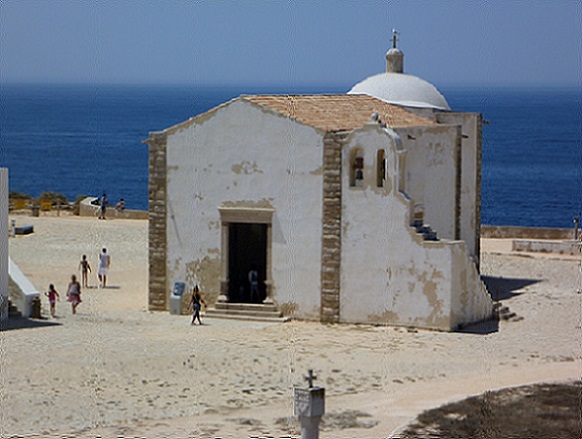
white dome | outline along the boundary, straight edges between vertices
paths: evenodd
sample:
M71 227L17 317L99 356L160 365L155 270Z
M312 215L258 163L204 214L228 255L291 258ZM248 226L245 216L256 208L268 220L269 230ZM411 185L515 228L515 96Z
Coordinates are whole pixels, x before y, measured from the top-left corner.
M426 108L435 108L440 109L451 110L444 96L430 83L415 76L402 73L382 73L367 78L354 86L347 94L364 94L372 96L387 102L407 106Z

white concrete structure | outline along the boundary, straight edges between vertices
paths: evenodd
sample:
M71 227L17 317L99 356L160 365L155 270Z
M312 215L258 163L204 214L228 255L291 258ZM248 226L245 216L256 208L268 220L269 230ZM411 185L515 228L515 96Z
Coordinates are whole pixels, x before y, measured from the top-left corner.
M477 113L463 113L451 111L449 105L443 95L432 84L418 77L404 73L404 55L396 46L398 32L394 31L393 46L386 54L386 73L377 74L365 79L354 86L347 94L365 94L403 107L411 112L433 120L440 124L460 126L460 133L457 165L462 169L455 173L460 180L458 211L460 231L454 236L466 242L469 252L478 264L480 251L479 238L480 234L481 176L481 134L482 116ZM425 155L426 149L415 141L414 132L402 137L403 145L409 152L409 170L417 175L420 169L428 169L426 162L432 159ZM407 187L408 194L415 199L418 208L431 210L425 203L440 203L439 199L423 189L429 189L423 180L409 181ZM432 214L424 218L439 231L440 235L448 238L453 236L444 229L442 224ZM441 188L433 185L432 190L439 192ZM434 181L433 176L427 177L426 182Z
M355 85L348 93L351 94L366 94L388 102L403 106L423 108L430 108L444 110L451 110L444 96L437 90L435 86L424 80L415 76L404 73L404 54L396 46L398 32L394 30L393 40L393 46L386 54L386 73L381 73L367 78Z
M422 108L418 114L366 95L346 95L274 96L242 96L162 132L151 133L147 142L150 146L150 309L168 309L168 299L173 282L199 283L208 301L249 302L247 271L254 266L260 273L261 297L265 303L273 303L285 314L296 318L334 322L358 322L402 325L451 330L461 325L491 317L492 300L481 282L474 258L478 231L475 217L464 220L463 202L474 206L478 197L477 163L467 167L474 175L464 176L464 157L479 156L478 150L462 156L464 141L472 135L475 146L480 132L477 126L468 136L454 114ZM460 115L476 123L480 120L478 115ZM432 228L421 228L428 219Z
M8 266L9 274L15 284L19 287L20 291L12 295L11 299L14 305L23 317L32 317L32 303L35 298L40 298L40 294L36 288L22 272L17 265L13 262L11 258L8 258Z
M0 168L0 320L5 320L8 316L8 297L9 293L8 286L8 239L9 235L8 204L9 187L8 186L8 169L4 168Z

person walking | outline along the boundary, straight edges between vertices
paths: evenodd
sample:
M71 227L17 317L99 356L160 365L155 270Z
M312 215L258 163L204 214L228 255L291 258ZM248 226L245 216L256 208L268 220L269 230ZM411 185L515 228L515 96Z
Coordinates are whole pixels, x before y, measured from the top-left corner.
M60 297L58 293L55 289L53 284L50 284L47 292L45 292L45 296L47 296L49 301L51 317L55 318L55 309L56 299L60 300Z
M106 218L106 210L108 203L107 197L106 193L103 193L103 194L100 201L100 216L97 218L105 220Z
M100 287L106 288L108 272L111 262L111 257L107 252L106 248L103 248L101 253L99 257L98 276L100 284Z
M68 286L67 291L68 300L72 306L72 313L76 315L76 310L77 306L81 303L81 286L77 279L75 275L71 275L71 281Z
M195 285L192 292L192 297L190 305L193 310L193 316L192 320L191 325L195 325L195 321L197 318L199 325L203 325L200 319L200 315L201 303L207 306L206 302L204 300L201 295L199 290L198 285Z
M91 272L91 267L88 261L87 260L86 255L82 255L82 259L79 264L79 268L81 272L82 280L81 282L83 287L88 287L88 272Z

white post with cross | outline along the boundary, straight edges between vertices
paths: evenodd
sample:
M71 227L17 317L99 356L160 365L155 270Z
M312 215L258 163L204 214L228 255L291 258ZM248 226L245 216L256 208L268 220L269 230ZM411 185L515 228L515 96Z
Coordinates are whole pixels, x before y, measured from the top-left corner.
M313 387L313 380L317 378L313 374L313 369L308 370L308 376L303 378L308 382L308 388L294 388L294 414L298 416L301 425L302 439L319 439L319 424L325 411L325 389L322 387Z

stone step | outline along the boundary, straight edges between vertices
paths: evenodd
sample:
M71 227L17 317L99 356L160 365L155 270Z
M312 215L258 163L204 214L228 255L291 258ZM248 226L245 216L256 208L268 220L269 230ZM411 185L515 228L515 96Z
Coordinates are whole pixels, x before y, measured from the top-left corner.
M22 314L13 303L9 300L8 305L8 314L9 318L15 318L22 317Z
M422 234L425 241L439 241L439 239L436 232L432 229L430 225L422 223L417 220L415 220L412 224L416 231L416 233Z
M514 312L511 311L508 307L504 305L500 302L496 302L493 306L493 310L497 320L505 320L518 321L523 319L523 317L519 316Z
M9 310L8 314L9 318L18 318L22 317L22 313L16 309L15 308L13 309L9 309Z
M217 302L214 307L218 310L242 310L254 312L278 312L277 307L273 304L264 304L246 303L224 302Z
M272 318L276 318L281 317L281 313L278 311L258 311L235 309L222 309L210 308L206 310L206 315L225 315L248 316L265 317Z
M231 310L226 312L217 310L210 308L212 309L207 309L204 315L209 318L216 318L238 320L250 321L269 322L286 322L290 320L290 317L285 317L281 316L281 313L273 313L275 314L267 313L257 313L253 314L245 312L238 312Z

